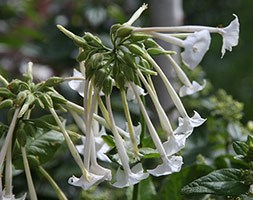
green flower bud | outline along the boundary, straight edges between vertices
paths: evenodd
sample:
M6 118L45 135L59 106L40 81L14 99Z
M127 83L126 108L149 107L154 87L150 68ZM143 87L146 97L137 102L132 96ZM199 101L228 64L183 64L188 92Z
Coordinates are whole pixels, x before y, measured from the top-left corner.
M54 87L63 82L65 80L63 78L59 77L50 77L47 81L46 79L45 86L50 87Z
M0 97L7 98L12 98L16 96L9 90L9 89L1 87L0 90Z
M151 37L145 34L139 33L134 33L133 35L132 33L130 38L134 43L139 42L141 42L146 40Z
M34 95L31 93L29 94L28 95L25 102L22 107L18 115L18 118L21 118L33 103L35 100L35 99Z
M131 45L127 45L127 48L133 53L140 56L144 56L146 53L144 49L139 46L135 44L129 44Z
M81 47L86 48L88 45L86 41L82 37L78 36L64 28L63 26L59 25L57 25L57 28L62 32L68 37L73 40L74 43L79 47Z
M26 143L27 139L26 141L26 133L24 129L22 128L18 129L16 132L16 136L19 143L22 147L24 147Z
M36 97L34 102L35 106L39 107L43 109L45 108L44 104L43 103L40 99L39 97Z
M87 31L83 37L87 42L90 46L99 48L103 47L102 41L97 37L88 32Z
M29 92L28 90L24 90L24 91L19 92L17 96L16 102L15 102L17 107L21 106L25 100Z
M108 75L107 71L103 68L102 68L98 70L97 70L95 74L95 85L100 88L103 86L103 83Z
M158 47L159 48L148 48L147 50L148 54L155 56L159 55L168 54L173 55L171 54L176 54L176 52L174 51L166 51Z
M7 108L13 106L13 100L9 99L7 99L0 102L0 109Z
M147 49L150 48L159 48L160 46L152 39L150 38L144 41L144 45Z
M105 79L102 90L105 94L106 95L107 95L111 94L113 86L113 79L109 76Z
M50 96L46 93L40 95L40 99L46 108L53 108L53 102Z
M132 31L132 28L128 26L121 26L121 27L117 29L115 37L124 37L122 38L126 37L130 35Z

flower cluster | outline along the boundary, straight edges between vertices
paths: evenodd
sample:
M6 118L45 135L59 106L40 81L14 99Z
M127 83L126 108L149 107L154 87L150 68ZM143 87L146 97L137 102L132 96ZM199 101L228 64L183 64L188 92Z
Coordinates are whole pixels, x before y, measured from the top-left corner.
M230 50L238 44L239 24L236 14L234 19L226 28L217 28L202 26L156 27L143 28L132 26L148 6L143 4L126 23L112 25L110 33L112 48L106 47L98 37L86 32L81 38L58 24L58 28L73 41L79 48L79 54L77 58L80 70L74 69L72 77L53 77L39 83L33 83L32 62L28 63L27 71L24 75L22 80L15 79L9 82L0 74L0 109L9 109L10 125L0 124L0 135L3 142L0 152L0 199L17 199L13 193L13 165L17 168L24 170L26 176L30 198L36 200L37 196L33 182L30 167L35 168L48 180L55 190L59 199L67 199L55 182L42 166L48 161L53 159L53 154L64 141L81 172L80 176L73 176L68 179L69 184L80 187L86 190L95 184L105 181L110 181L113 186L119 188L131 186L138 183L150 175L157 176L167 175L180 171L184 159L178 152L184 148L187 139L192 133L194 128L206 122L195 110L192 117L188 114L180 98L186 95L190 95L203 89L205 85L205 80L202 85L195 81L191 82L180 66L171 56L176 52L165 50L155 42L154 37L185 48L181 55L183 63L193 70L200 62L209 47L211 39L210 33L217 33L223 36L222 58L226 50ZM152 76L160 76L179 114L178 125L171 123L160 103L152 81ZM177 92L154 59L155 55L164 55L171 64L183 86ZM126 128L121 128L116 124L111 101L112 91L117 91L120 95L126 121ZM67 80L70 87L83 97L82 107L66 99L56 91L55 86ZM59 115L60 111L70 113L81 133L79 134L66 129L65 122ZM155 127L145 106L145 99L148 95L151 99L159 119L160 127ZM132 114L129 107L130 102L137 105L142 115L142 123L138 122L134 125ZM31 113L36 108L42 110L50 114L37 119L31 118ZM157 160L152 167L143 166L143 160L151 157ZM111 169L104 167L100 161L117 164L118 168L115 172ZM141 138L151 137L152 144L145 144ZM82 144L76 145L73 141L80 140ZM158 134L157 128L161 129L161 134ZM25 194L19 199L25 199ZM1 183L4 176L4 184Z
M191 82L178 63L176 63L172 56L175 52L165 50L152 39L157 38L185 49L181 54L183 63L192 70L198 65L209 48L211 40L210 33L218 33L223 36L222 58L227 50L231 51L232 47L238 45L239 25L237 15L227 28L216 28L204 26L153 27L141 28L132 25L146 8L147 4L143 4L126 23L113 25L110 32L113 48L106 47L99 38L87 32L81 38L58 24L58 28L73 41L81 49L77 59L80 64L80 71L74 69L73 80L69 82L69 86L83 97L83 113L76 114L72 112L73 117L83 134L83 145L77 147L84 158L84 163L90 177L70 177L69 183L87 190L92 184L106 180L111 181L113 186L121 188L133 185L148 177L149 175L158 176L166 175L180 171L183 161L182 156L177 154L185 145L186 140L192 133L194 128L203 124L205 120L195 111L191 118L186 111L180 98L186 95L191 95L205 88L205 79L201 85L195 81ZM141 131L141 123L136 128L133 124L129 106L130 101L137 104L142 114L150 136L155 147L153 151L159 155L160 163L155 168L144 170L141 161L145 156L145 152L140 140ZM174 129L160 103L150 76L160 76L180 116L178 120L178 126ZM168 79L152 57L158 55L164 55L173 67L183 85L177 93ZM111 105L111 93L114 88L120 92L127 127L124 131L116 125ZM157 131L148 114L143 99L145 95L149 95L157 112L161 127L164 133L162 137L158 135ZM112 176L111 171L98 164L97 159L108 162L116 161L119 166L115 176ZM116 156L108 157L106 153L115 146L117 152ZM105 141L109 139L114 144L110 147ZM103 114L103 118L97 115L98 111Z

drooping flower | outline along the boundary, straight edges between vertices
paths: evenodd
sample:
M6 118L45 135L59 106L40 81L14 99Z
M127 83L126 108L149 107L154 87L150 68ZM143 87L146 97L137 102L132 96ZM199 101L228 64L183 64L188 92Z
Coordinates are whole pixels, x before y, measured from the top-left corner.
M142 180L147 178L148 177L148 173L143 173L143 169L140 163L139 163L136 165L128 171L124 170L121 170L119 167L116 173L116 182L112 184L114 187L121 188L130 186L134 185L138 183Z
M221 30L224 30L220 32L223 38L223 43L221 51L222 55L221 57L222 59L225 53L227 51L225 50L232 51L232 47L236 46L238 45L239 35L239 21L237 15L234 14L235 19L226 27Z
M183 163L183 160L181 156L171 156L166 158L166 160L165 162L163 158L163 163L159 165L154 169L150 170L146 170L152 175L155 176L159 176L168 175L173 173L178 172L181 170L181 167Z
M205 54L208 50L210 45L211 39L209 31L205 30L201 30L203 31L195 32L187 37L183 42L184 50L181 54L182 59L183 63L191 69L193 69L200 63L203 58Z
M203 124L206 120L206 119L201 118L201 117L195 110L194 112L194 116L190 118L185 118L179 117L178 122L179 120L179 125L177 129L173 132L176 134L187 133L191 133L193 128L196 127L197 127Z
M78 178L74 176L73 176L68 179L68 183L74 186L77 186L83 188L85 190L89 189L89 188L95 184L97 184L101 182L102 180L103 182L103 177L105 176L101 175L97 175L90 173L89 174L89 180L88 180L83 176L82 176L79 178Z
M190 86L183 85L180 89L179 92L180 97L186 96L187 95L191 95L197 92L202 90L205 86L206 85L206 81L204 79L204 83L201 85L195 81L194 80Z

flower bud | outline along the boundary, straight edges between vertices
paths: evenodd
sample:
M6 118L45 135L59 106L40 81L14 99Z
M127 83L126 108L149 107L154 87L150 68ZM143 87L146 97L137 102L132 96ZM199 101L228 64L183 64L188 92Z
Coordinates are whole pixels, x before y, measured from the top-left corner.
M24 129L26 133L26 135L28 135L32 137L34 137L36 134L36 129L33 125L29 123L25 123L23 129L24 127Z
M13 104L13 100L9 99L6 99L0 102L0 109L11 107Z
M103 83L105 80L105 79L108 75L107 71L103 68L102 68L98 70L97 70L95 74L95 85L100 88L101 86L102 88Z
M41 100L45 107L49 108L53 108L53 102L50 96L46 93L42 94L41 93L40 100Z
M7 98L15 97L15 96L11 91L6 88L1 87L0 90L0 97Z
M166 51L160 48L148 48L147 50L148 54L152 55L153 56L161 55L166 54L171 54L169 55L176 54L176 52L174 51Z
M102 90L105 94L106 95L107 95L111 94L113 85L113 79L109 76L105 79Z
M31 105L32 105L35 99L34 95L31 93L29 94L28 95L25 102L22 107L18 115L18 118L21 118L29 108L30 106Z
M131 45L127 45L127 47L131 52L140 56L142 56L146 54L145 50L143 49L139 46L135 44L129 44Z
M89 46L90 44L90 46L99 48L103 47L102 41L97 37L88 32L87 31L83 37L85 40L85 42L86 40Z
M63 82L65 80L63 78L59 77L50 77L47 81L46 79L45 86L50 87L54 87Z
M139 42L146 41L149 37L150 39L150 36L145 34L139 33L134 33L133 35L132 33L130 38L135 44L135 42Z
M144 41L144 43L145 47L148 48L159 48L160 46L152 39L150 38Z
M24 91L19 92L17 96L16 102L15 102L17 106L18 107L22 105L26 98L29 92L28 90L24 90Z
M61 95L54 92L48 92L48 93L50 96L53 102L59 104L66 104L67 100Z
M127 37L132 32L132 28L128 26L122 26L118 29L117 29L115 38L116 37Z

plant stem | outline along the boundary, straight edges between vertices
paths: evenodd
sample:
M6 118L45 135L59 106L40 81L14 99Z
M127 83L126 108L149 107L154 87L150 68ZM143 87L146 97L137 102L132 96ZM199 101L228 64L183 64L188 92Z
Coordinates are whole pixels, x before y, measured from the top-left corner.
M9 145L7 149L6 157L5 174L5 192L6 196L11 196L12 194L12 139L9 143Z
M7 135L5 139L4 145L2 146L0 154L0 167L2 167L5 157L7 150L11 140L12 140L12 138L14 130L17 120L17 118L20 108L16 108L15 112L12 119L11 123L8 130Z
M23 160L24 166L26 177L28 183L28 187L30 198L32 200L37 200L37 196L33 182L31 174L29 165L28 161L25 147L21 147L21 151Z
M41 166L40 165L38 169L39 171L49 182L55 191L59 200L68 200L68 199L63 192L59 187L58 185L46 170Z
M139 183L138 183L134 185L133 188L133 193L132 200L139 200Z
M82 172L87 181L89 178L89 174L86 168L85 167L83 162L75 146L69 136L65 128L57 114L53 108L49 108L50 111L56 122L60 128L64 137L68 147L72 155Z

